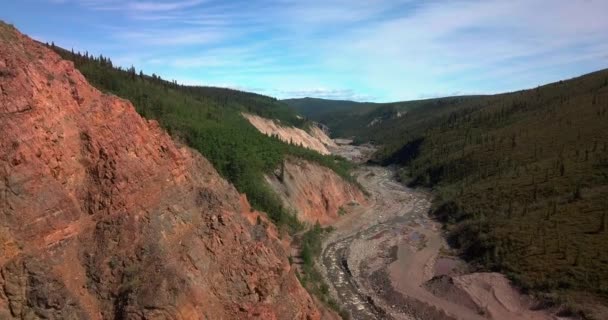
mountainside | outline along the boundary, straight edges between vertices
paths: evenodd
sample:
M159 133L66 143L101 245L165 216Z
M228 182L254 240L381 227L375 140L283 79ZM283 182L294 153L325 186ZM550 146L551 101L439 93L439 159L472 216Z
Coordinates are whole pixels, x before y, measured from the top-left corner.
M280 228L293 232L301 227L296 218L283 205L277 194L272 191L263 177L277 168L286 156L294 156L311 161L329 168L345 179L350 179L349 171L350 165L342 158L323 155L295 144L289 144L275 136L267 136L256 129L242 114L249 114L270 119L291 130L301 132L312 131L315 127L308 121L299 117L289 106L275 99L256 94L221 88L184 86L161 79L157 75L148 76L134 69L124 70L114 67L110 59L102 56L93 58L87 54L75 53L53 46L49 46L64 58L73 61L77 69L98 89L130 100L140 114L146 118L155 119L173 136L200 152L208 159L224 178L228 179L241 192L246 194L253 207L266 212Z
M319 319L320 312L309 295L300 285L287 259L286 243L278 238L278 232L270 221L249 207L246 198L217 174L209 162L193 150L175 144L156 122L142 119L129 102L100 92L89 85L73 65L4 24L0 24L0 196L0 270L0 318L105 319L219 319L233 318L286 319Z
M383 164L400 164L402 179L413 185L431 186L437 191L434 214L448 225L449 239L469 259L484 268L504 272L525 289L542 293L551 300L565 303L574 311L583 310L588 318L605 319L608 314L608 253L608 71L605 70L529 90L497 95L456 100L452 98L428 101L426 106L412 110L404 117L391 119L362 134L359 139L381 142L384 146L375 159Z

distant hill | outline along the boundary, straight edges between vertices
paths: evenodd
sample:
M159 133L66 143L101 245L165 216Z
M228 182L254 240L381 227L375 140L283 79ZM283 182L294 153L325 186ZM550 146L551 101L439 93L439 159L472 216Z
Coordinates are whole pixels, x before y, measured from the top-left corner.
M409 101L385 103L357 102L352 101L319 99L313 98L294 99L282 100L292 107L298 112L312 120L320 122L330 127L332 137L357 137L359 141L369 136L379 128L385 127L379 125L392 119L404 117L411 111L417 109L423 114L429 114L447 105L455 104L472 99L476 98L476 96L463 96L459 97L454 97Z
M346 100L333 100L317 98L305 97L307 98L286 99L282 101L293 108L299 113L311 119L316 120L322 119L323 115L334 112L342 111L349 112L359 112L363 110L371 110L379 104L368 102L358 102Z
M603 70L565 81L561 81L533 89L489 96L434 99L399 104L408 111L406 115L388 118L360 131L356 138L361 141L373 141L383 145L375 160L384 164L396 164L401 167L400 174L405 183L433 188L437 195L433 213L447 225L449 239L468 259L484 269L504 272L522 287L569 306L575 312L582 310L590 318L607 319L608 313L608 297L608 70ZM341 126L355 134L360 122L352 121ZM383 108L379 106L364 116L368 120Z

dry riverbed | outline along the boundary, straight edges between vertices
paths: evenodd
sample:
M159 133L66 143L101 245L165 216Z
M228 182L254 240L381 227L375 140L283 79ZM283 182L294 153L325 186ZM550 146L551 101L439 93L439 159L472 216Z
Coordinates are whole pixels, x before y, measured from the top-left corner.
M533 301L513 288L503 275L496 273L469 272L467 265L456 257L450 256L448 248L441 234L441 226L427 215L430 207L431 195L424 191L409 189L394 180L395 172L390 168L363 165L355 172L357 179L370 194L369 206L356 208L333 225L335 229L324 241L320 263L322 271L329 283L331 293L350 314L353 319L523 319L537 320L557 318L544 311L535 311ZM364 159L369 150L359 150L353 146L341 144L341 148L333 151L356 161Z

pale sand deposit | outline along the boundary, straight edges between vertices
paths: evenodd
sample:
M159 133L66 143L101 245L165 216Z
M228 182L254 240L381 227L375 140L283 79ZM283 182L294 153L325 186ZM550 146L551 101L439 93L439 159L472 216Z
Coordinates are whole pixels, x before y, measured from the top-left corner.
M241 114L255 127L261 132L270 136L276 135L281 140L288 143L299 145L309 149L314 150L322 154L326 155L330 154L328 147L334 147L336 146L332 140L320 129L315 126L311 127L310 133L302 129L282 124L274 120L265 118L255 115L244 113Z

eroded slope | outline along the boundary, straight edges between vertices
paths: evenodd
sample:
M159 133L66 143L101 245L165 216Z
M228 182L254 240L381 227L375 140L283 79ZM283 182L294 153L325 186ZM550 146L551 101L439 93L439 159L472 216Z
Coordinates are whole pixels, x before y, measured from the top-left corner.
M281 140L288 143L298 145L319 152L320 154L327 155L331 152L326 148L329 146L336 146L333 142L323 131L316 127L312 128L311 133L309 133L299 128L283 125L271 119L264 118L256 115L243 113L243 116L255 127L261 132L270 136L276 136Z
M300 220L314 224L318 222L322 225L327 225L337 220L341 214L346 214L350 209L366 202L365 197L357 186L345 180L330 169L311 162L293 157L286 159L274 175L268 175L267 180L271 186L280 196L285 204L295 210Z

